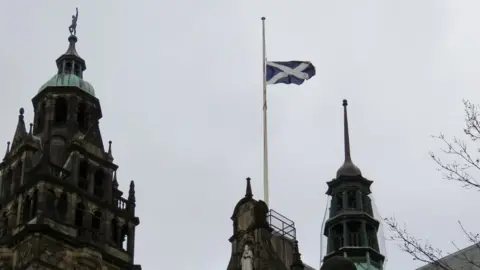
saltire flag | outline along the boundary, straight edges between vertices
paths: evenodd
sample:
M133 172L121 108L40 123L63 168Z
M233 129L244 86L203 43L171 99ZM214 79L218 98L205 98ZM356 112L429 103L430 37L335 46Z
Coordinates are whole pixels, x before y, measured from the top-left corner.
M266 80L267 84L276 84L280 83L287 84L292 84L301 85L304 81L309 79L315 75L315 67L310 62L306 61L298 61L276 62L278 61L270 62L270 61L266 63Z

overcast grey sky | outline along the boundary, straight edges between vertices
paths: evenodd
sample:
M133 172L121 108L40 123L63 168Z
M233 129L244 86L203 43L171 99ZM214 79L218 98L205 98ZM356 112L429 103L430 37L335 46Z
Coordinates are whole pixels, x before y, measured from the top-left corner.
M41 85L56 73L54 60L67 50L68 25L77 5L79 11L77 52L87 61L86 79L94 85L104 113L101 125L104 141L113 140L114 161L119 165L120 188L127 189L129 180L136 179L138 212L141 222L137 230L136 261L146 269L196 269L226 269L231 249L228 240L232 231L231 214L236 203L244 194L245 177L251 176L256 198L262 198L261 73L261 16L267 16L267 48L269 60L310 60L317 67L317 76L300 87L276 85L269 88L269 107L271 207L295 221L304 261L318 268L320 252L319 236L326 199L326 182L332 179L343 160L342 99L348 98L353 159L367 178L374 180L373 191L378 207L383 217L394 216L418 236L441 248L452 251L451 239L461 247L466 245L466 240L456 222L461 218L473 231L480 220L479 215L472 215L468 206L480 203L479 193L464 190L458 184L442 180L427 152L440 146L428 136L443 131L448 135L461 135L463 122L462 97L479 103L480 69L480 31L479 2L474 0L401 0L328 1L308 0L249 0L237 1L203 0L153 1L28 1L4 1L0 3L0 67L1 77L0 120L4 128L0 134L0 143L12 139L19 107L25 107L27 119L32 119L31 99ZM420 264L398 250L395 243L388 243L388 270L413 269Z

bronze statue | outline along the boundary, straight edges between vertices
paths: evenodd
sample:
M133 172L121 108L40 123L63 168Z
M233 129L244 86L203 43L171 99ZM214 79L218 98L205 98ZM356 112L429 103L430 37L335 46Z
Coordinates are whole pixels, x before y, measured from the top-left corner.
M70 26L69 27L70 34L74 36L76 35L76 31L78 16L78 8L76 8L76 15L72 15L72 22Z

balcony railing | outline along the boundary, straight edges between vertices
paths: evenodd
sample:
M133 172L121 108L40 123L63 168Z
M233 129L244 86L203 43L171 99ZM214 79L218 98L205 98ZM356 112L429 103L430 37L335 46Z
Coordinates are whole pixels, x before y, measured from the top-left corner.
M269 224L274 231L274 234L276 234L287 238L291 240L295 240L296 238L296 231L294 222L284 216L273 210L270 210L267 216L267 219Z

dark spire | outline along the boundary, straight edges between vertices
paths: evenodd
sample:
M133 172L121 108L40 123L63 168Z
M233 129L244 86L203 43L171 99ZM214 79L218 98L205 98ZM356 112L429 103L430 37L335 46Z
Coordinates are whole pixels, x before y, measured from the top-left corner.
M29 130L28 135L31 136L33 135L33 125L31 122L29 125Z
M114 189L118 189L119 185L117 178L117 173L115 170L113 180L113 187Z
M133 180L132 179L130 183L129 192L128 201L132 202L136 202L135 193L135 185Z
M361 176L361 172L359 168L354 165L351 158L350 145L349 136L348 121L347 110L347 106L348 104L346 99L344 99L342 104L344 108L344 141L345 155L345 159L344 163L339 169L337 172L337 178L340 176Z
M298 242L296 239L293 244L293 255L291 267L292 270L302 270L304 269L304 265L301 259L301 255L299 252Z
M246 191L245 198L253 198L253 195L251 185L251 178L249 177L246 178L247 182Z
M107 151L108 159L111 161L115 160L114 159L112 153L112 142L111 140L107 143L109 143L108 152Z
M6 152L3 160L6 160L10 152L10 141L8 141L7 144Z
M16 130L14 136L12 144L12 150L27 134L27 133L24 120L24 109L20 107L19 112L18 121Z

